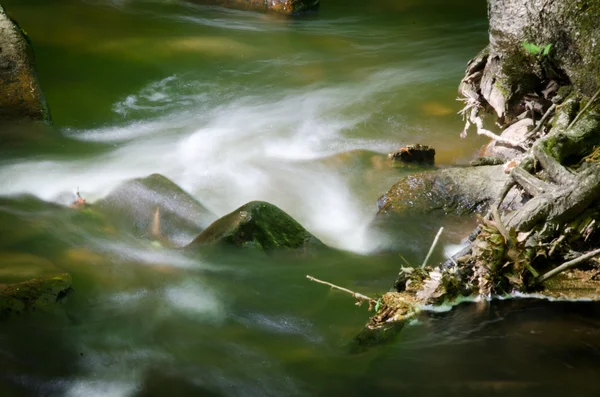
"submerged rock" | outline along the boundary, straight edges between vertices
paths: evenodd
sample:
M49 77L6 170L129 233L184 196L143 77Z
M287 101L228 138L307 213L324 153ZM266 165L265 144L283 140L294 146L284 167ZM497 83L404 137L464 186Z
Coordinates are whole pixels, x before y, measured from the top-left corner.
M19 283L11 284L0 284L0 320L14 314L19 314L30 311L42 311L50 309L53 305L60 302L67 294L71 290L72 280L71 276L66 273L64 274L34 279Z
M25 33L6 13L0 5L0 121L17 121L26 119L39 120L50 123L51 119L47 104L38 82L34 59L33 49Z
M287 250L306 249L325 247L323 243L311 234L295 220L286 213L274 205L259 201L253 201L239 208L214 222L191 243L187 248L195 248L203 245L226 244L241 247L251 247L266 251L271 251L281 249Z
M423 214L438 211L445 213L464 214L483 211L491 201L497 198L505 182L509 180L509 175L504 173L502 164L494 166L487 166L441 169L433 171L429 171L406 177L398 182L385 194L378 201L378 216L390 213L409 214Z
M251 10L276 12L285 15L295 15L318 9L320 0L194 0L194 2L219 5L224 7Z
M163 238L175 244L183 245L188 243L217 217L193 197L167 178L159 174L153 174L147 177L134 179L124 182L106 197L96 202L93 207L113 218L116 223L140 237L159 239Z

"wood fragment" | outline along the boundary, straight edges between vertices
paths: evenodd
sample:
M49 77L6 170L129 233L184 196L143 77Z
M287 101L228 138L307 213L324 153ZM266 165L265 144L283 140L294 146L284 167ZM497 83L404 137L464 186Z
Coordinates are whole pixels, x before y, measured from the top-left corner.
M542 283L566 270L570 269L582 263L591 259L596 256L600 255L600 249L597 249L582 255L555 268L536 279L536 283Z

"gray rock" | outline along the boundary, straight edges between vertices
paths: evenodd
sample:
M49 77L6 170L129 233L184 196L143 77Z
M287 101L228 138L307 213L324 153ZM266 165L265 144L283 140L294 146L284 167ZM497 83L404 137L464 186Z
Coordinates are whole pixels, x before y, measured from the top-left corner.
M523 110L514 108L523 95L540 89L539 84L548 79L568 80L576 90L589 97L599 88L598 67L600 60L600 30L597 25L600 20L600 2L595 0L585 1L559 0L550 1L542 0L529 0L525 3L520 0L488 0L489 28L489 56L481 81L481 94L494 109L501 119L507 114L509 120ZM532 53L524 48L523 43L528 43L543 49L551 43L550 51L546 54Z
M510 160L520 156L524 153L524 149L518 148L495 141L491 141L484 149L483 156L488 156L501 157L507 160ZM512 140L518 142L522 141L527 133L533 128L533 122L531 118L526 118L511 125L502 132L501 137L503 138Z
M500 193L505 182L509 180L509 175L504 172L502 165L490 166L471 167L442 169L424 172L406 177L399 181L385 194L378 200L378 216L394 213L404 215L424 214L436 212L461 215L484 211L490 203L495 200ZM511 202L508 198L505 202Z
M0 121L17 121L25 119L38 120L51 123L51 116L46 101L38 83L32 46L25 33L6 13L0 5L0 93Z
M130 180L123 183L107 196L93 204L93 209L107 215L119 225L139 237L145 237L168 241L176 245L183 245L188 243L217 217L193 197L167 178L159 174L154 174L147 177ZM152 226L156 227L157 216L159 226L154 231Z

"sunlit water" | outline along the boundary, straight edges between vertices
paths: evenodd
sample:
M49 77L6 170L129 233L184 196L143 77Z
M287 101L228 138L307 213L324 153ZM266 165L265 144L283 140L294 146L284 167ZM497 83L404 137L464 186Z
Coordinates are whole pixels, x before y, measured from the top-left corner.
M305 281L306 273L373 295L387 291L401 262L398 252L414 264L422 259L441 221L428 219L400 226L408 232L402 239L390 238L369 228L376 211L376 200L392 183L416 169L390 169L384 155L400 145L418 142L436 146L439 166L466 163L484 141L474 137L460 141L461 120L455 91L466 63L487 41L484 1L324 1L318 14L294 20L179 1L99 0L53 2L48 0L4 0L4 4L29 34L35 46L41 83L51 106L55 128L41 133L39 127L22 125L2 147L0 170L2 266L32 254L37 267L72 272L75 292L59 313L27 316L4 323L0 332L0 395L134 396L163 395L235 395L243 396L400 394L411 392L426 395L478 394L529 395L569 388L593 395L595 388L586 377L599 369L598 305L520 301L464 305L450 312L423 317L404 330L394 345L351 356L345 347L369 317L365 307L354 307L352 299ZM250 200L264 200L280 206L325 243L340 250L305 259L218 251L195 257L162 248L52 203L65 204L77 188L90 203L106 195L122 181L154 173L164 173L220 217ZM455 227L444 238L444 244L458 244L471 224L449 220Z

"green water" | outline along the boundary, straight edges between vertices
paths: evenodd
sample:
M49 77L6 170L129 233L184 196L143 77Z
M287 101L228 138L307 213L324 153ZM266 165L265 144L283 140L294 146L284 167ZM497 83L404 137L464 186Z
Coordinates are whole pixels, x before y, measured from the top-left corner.
M235 396L358 395L541 395L598 395L592 377L600 368L599 306L595 303L553 303L524 300L462 305L447 313L422 314L417 323L406 327L394 344L351 355L346 347L370 316L365 307L355 307L350 297L305 280L306 273L373 296L388 291L403 257L415 264L421 261L441 223L448 229L435 255L438 260L472 228L471 220L418 218L398 224L400 234L390 235L370 229L378 197L399 178L417 169L391 169L385 163L385 154L401 145L418 142L435 146L439 166L466 163L485 141L473 136L461 141L456 90L466 64L487 42L486 2L460 1L324 0L318 14L294 20L173 0L3 0L3 4L28 33L35 47L40 81L53 113L54 127L46 131L34 125L11 126L10 140L0 146L0 269L26 276L14 263L25 263L41 272L68 271L73 275L74 292L57 312L24 316L2 323L0 332L0 395L135 396L231 395ZM157 172L167 175L220 217L248 201L259 199L275 203L336 251L305 258L234 251L207 252L197 256L161 247L121 229L91 211L78 212L64 207L77 189L92 204L124 180Z

